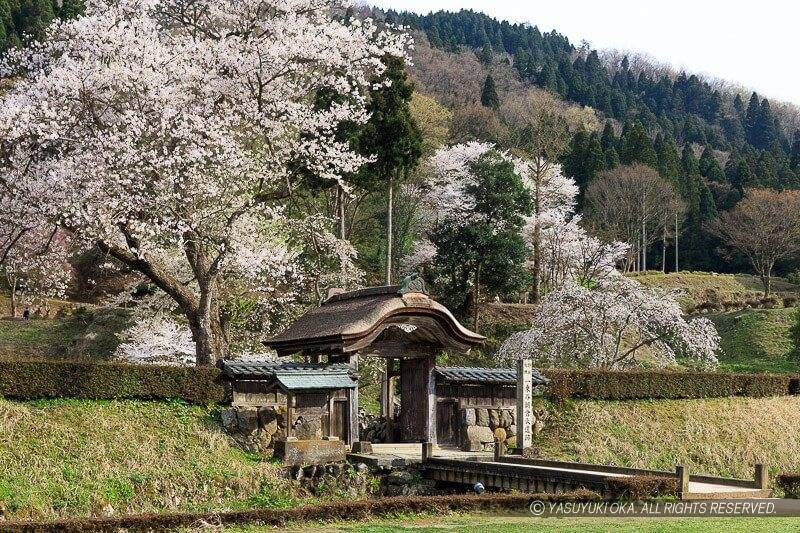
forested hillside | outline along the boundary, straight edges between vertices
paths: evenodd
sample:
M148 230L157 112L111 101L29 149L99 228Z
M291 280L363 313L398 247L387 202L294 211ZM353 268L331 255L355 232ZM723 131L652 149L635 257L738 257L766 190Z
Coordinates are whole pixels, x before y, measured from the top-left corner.
M18 46L31 38L40 38L46 27L56 18L64 19L72 17L82 12L84 8L84 0L0 0L0 52L12 46Z
M575 179L582 193L601 172L637 162L652 167L678 190L684 203L681 213L681 269L736 272L745 266L736 254L719 253L721 242L706 226L720 213L731 209L749 188L793 189L800 187L800 110L788 104L775 104L753 92L749 95L685 72L677 73L637 57L576 47L555 31L544 33L534 26L502 22L481 13L465 10L456 13L438 12L423 16L409 13L386 12L385 19L417 30L414 72L420 91L433 94L440 102L455 110L452 128L454 141L469 136L506 145L503 130L485 108L509 106L519 106L534 87L560 98L572 138L560 157L564 173ZM481 75L498 95L496 104L485 105L486 86L475 87ZM661 252L651 248L648 264L659 264ZM666 249L663 254L669 264L675 265L674 250ZM786 274L795 266L783 264L778 267ZM456 78L447 88L447 78Z
M632 67L627 56L617 60L613 55L602 60L597 50L574 47L567 38L555 32L541 33L536 27L499 21L481 13L463 10L457 13L440 12L424 16L407 13L387 13L387 19L424 31L433 46L451 50L467 47L477 50L483 59L495 54L507 54L522 79L548 89L569 100L597 109L607 117L622 121L639 121L648 130L657 130L681 144L694 143L735 153L728 168L728 178L738 186L797 186L797 169L800 158L800 141L797 137L797 116L782 119L774 113L768 100L754 93L746 104L739 94L719 90L698 76L685 73L675 75L657 68Z

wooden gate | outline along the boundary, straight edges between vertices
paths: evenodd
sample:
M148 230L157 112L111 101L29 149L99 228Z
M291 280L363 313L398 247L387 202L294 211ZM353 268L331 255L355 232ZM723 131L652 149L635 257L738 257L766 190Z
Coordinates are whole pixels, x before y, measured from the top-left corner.
M428 435L429 422L432 415L429 410L429 382L435 363L435 357L419 357L415 358L402 359L400 365L401 377L400 438L401 442L423 442L429 440Z
M347 429L349 428L348 407L348 401L345 399L334 399L332 403L330 435L337 437L342 441L347 442Z
M458 445L459 429L458 402L455 400L445 400L437 402L436 414L437 442L444 445Z

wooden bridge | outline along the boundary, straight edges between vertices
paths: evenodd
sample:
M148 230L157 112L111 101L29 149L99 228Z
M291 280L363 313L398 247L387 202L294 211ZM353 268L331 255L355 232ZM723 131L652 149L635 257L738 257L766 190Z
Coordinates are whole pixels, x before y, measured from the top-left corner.
M422 462L426 477L440 481L469 484L482 483L486 488L517 490L527 492L561 493L583 488L595 491L605 496L611 496L606 479L616 477L648 476L677 477L680 499L728 499L769 497L772 493L767 487L766 469L761 465L756 465L754 479L750 480L696 475L690 475L684 467L678 466L675 472L587 464L581 463L524 458L520 456L497 456L492 460L469 460L435 457L428 457Z

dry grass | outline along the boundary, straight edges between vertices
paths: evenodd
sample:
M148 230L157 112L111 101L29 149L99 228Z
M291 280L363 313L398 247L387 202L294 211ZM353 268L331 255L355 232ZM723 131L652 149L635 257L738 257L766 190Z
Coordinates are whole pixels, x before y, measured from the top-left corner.
M0 401L0 509L5 508L6 518L48 518L175 510L215 510L258 506L277 507L294 505L297 495L278 474L280 466L255 454L248 454L231 445L218 423L216 409L175 403L124 401L99 402L68 400L29 402Z
M694 308L704 303L726 301L742 301L761 298L763 289L759 278L746 274L723 274L707 272L691 272L685 271L665 274L655 271L649 271L628 276L646 285L660 288L680 290L685 294L678 298L682 305L686 309ZM779 294L789 293L794 294L800 291L800 286L790 283L784 279L776 277L772 281L772 289L774 293Z
M773 476L779 472L800 470L800 440L797 436L797 429L800 425L800 397L777 397L773 398L730 398L699 400L673 400L616 402L574 401L554 409L549 428L543 432L537 444L546 456L594 463L671 470L678 464L687 464L693 473L751 478L754 463L764 462Z

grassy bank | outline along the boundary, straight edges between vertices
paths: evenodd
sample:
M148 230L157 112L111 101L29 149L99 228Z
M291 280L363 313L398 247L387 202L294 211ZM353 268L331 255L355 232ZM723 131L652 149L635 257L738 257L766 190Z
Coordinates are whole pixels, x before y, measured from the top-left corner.
M178 510L186 511L245 508L255 506L287 506L296 503L296 493L278 475L279 466L256 455L245 453L231 444L219 425L217 409L173 403L122 401L99 402L70 400L18 402L0 400L0 506L7 518L49 518Z
M789 330L794 324L796 309L788 309L754 309L714 314L707 316L714 322L721 337L721 346L723 353L720 357L720 370L738 372L800 372L800 361L791 357L792 343Z
M763 285L758 277L746 274L723 274L707 272L691 272L685 271L664 274L660 272L648 271L647 272L630 274L631 278L649 286L672 290L677 290L683 293L678 299L684 309L693 309L704 303L730 301L744 301L752 299L760 299L763 295ZM773 293L780 296L796 295L800 290L800 286L793 284L782 278L777 277L772 279L772 289Z
M800 397L778 397L774 398L730 398L695 400L628 401L624 402L578 401L548 407L552 412L546 429L535 442L545 456L593 463L673 470L676 464L687 464L693 473L751 478L755 462L764 462L773 476L779 472L800 470L800 441L797 437L797 429L800 425Z
M128 320L125 310L95 308L79 312L71 316L59 318L33 318L28 320L0 318L0 358L7 359L46 358L108 358L114 351L119 343L117 334L125 328Z

